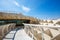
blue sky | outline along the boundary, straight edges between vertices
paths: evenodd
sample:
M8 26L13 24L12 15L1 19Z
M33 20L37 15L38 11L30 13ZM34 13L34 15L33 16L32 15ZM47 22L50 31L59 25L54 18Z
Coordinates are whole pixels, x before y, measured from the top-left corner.
M0 11L5 11L9 12L7 11L16 12L20 12L24 14L25 15L36 17L42 19L55 19L60 18L60 0L0 0Z

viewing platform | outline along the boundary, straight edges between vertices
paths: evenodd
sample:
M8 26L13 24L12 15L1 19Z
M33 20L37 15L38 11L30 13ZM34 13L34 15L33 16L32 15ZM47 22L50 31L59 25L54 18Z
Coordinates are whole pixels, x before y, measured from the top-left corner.
M46 25L34 24L24 24L24 28L20 26L18 27L14 26L17 24L13 23L11 23L9 24L1 25L0 28L0 40L60 40L60 25Z

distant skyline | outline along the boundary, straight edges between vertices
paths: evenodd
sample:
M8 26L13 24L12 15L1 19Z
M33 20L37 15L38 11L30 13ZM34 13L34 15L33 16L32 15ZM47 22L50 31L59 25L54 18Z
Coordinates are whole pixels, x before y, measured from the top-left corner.
M20 12L24 14L25 15L35 17L41 19L56 19L60 18L60 0L0 0L0 12L3 11L8 12L9 11L14 12L18 12L19 13Z

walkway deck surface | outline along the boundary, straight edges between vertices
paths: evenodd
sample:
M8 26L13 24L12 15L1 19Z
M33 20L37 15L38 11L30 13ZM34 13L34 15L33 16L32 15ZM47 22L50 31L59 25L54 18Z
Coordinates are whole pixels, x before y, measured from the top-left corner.
M24 30L25 29L20 29L22 30L18 30L15 36L14 40L34 40L28 36Z
M8 34L5 36L5 38L3 38L3 40L34 40L28 36L28 34L26 34L26 32L24 31L24 29L20 29L16 32L16 30L14 30L8 33ZM16 34L15 34L16 33Z

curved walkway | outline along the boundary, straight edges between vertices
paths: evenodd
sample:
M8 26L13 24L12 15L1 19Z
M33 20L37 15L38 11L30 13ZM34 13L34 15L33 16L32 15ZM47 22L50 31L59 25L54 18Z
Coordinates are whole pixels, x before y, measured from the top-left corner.
M25 29L21 29L17 30L18 29L11 31L5 36L6 37L2 39L5 40L34 40L28 36L24 30Z
M14 40L34 40L28 36L24 30L25 29L21 29L19 30L18 30L15 36Z

